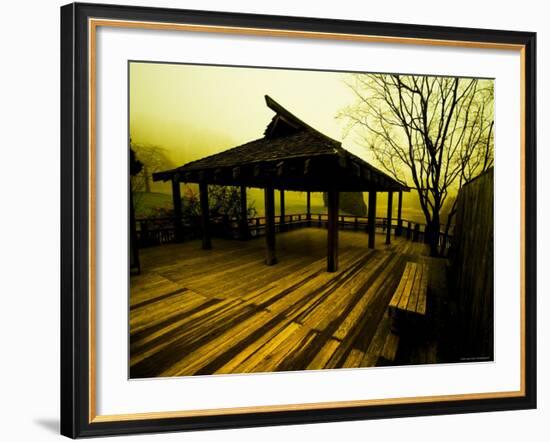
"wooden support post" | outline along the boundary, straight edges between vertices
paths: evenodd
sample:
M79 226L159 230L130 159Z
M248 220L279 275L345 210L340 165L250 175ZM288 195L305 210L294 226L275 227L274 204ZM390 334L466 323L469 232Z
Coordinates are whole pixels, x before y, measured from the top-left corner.
M286 231L285 230L285 198L284 191L285 190L281 189L279 190L280 196L280 232Z
M306 216L308 223L307 222L308 227L311 226L311 193L309 190L307 193L307 201Z
M231 238L232 236L232 223L230 222L228 214L223 214L222 217L223 233L222 231L223 236L227 238Z
M183 240L182 212L181 197L179 176L178 178L177 176L172 178L172 193L174 213L174 222L175 242L182 242Z
M420 227L418 223L416 223L414 227L413 240L413 242L418 242L419 238Z
M391 237L392 215L393 192L388 192L387 208L386 229L386 239L385 241L386 245L392 244L391 243Z
M407 232L406 237L407 239L411 239L411 223L409 220L407 223Z
M276 264L275 241L275 221L274 188L270 186L265 188L264 192L265 212L265 218L266 216L265 225L266 251L265 261L266 265L272 265Z
M209 206L208 197L208 187L207 183L201 182L199 185L200 199L201 213L202 235L202 248L207 250L212 248L210 234Z
M246 186L241 185L240 190L240 237L242 240L246 240L249 238L248 215Z
M368 241L368 247L374 249L375 247L375 235L376 213L376 191L369 191L368 206L368 232L369 236Z
M397 227L395 231L395 235L397 236L401 236L402 234L402 204L403 192L399 190L398 195L398 204L397 223Z
M330 190L328 193L328 236L327 241L328 245L327 250L327 272L335 272L338 268L338 223L339 201L339 191Z
M141 244L146 246L151 244L152 243L150 238L148 225L148 221L146 220L141 220L140 223L140 242ZM159 244L154 244L157 245Z
M135 215L133 196L131 186L129 186L129 201L130 223L130 267L131 271L135 269L135 271L138 275L140 272L140 265L138 243Z

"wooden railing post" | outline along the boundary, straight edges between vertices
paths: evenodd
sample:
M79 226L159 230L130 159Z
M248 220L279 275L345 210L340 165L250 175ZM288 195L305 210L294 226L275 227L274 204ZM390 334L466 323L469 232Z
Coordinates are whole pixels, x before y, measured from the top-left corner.
M269 186L264 189L265 215L265 236L266 252L265 261L266 265L273 265L277 262L275 250L275 217L274 194L274 187Z
M386 230L386 238L385 242L388 246L391 242L391 234L392 212L392 208L393 192L388 192L387 209Z
M306 218L308 222L307 224L309 228L311 225L311 194L309 190L307 193L307 203L306 214Z
M409 221L407 221L407 230L406 237L407 239L411 239L411 222Z
M335 272L338 268L338 225L339 217L338 219L339 203L339 192L331 189L328 193L328 223L327 254L327 272Z
M376 207L376 191L369 191L368 204L368 231L369 235L368 240L368 248L375 248L375 241Z
M395 231L395 235L397 236L401 236L402 234L402 206L403 192L399 190L398 195L398 204L397 223L397 227Z
M183 241L182 214L182 210L181 197L179 175L176 174L172 179L172 194L174 214L174 223L175 241L179 242Z
M208 190L208 184L204 182L200 182L199 186L201 213L202 239L202 248L207 250L212 248L210 234L210 220L209 213Z
M240 237L243 241L249 238L248 216L247 195L246 190L246 186L242 185L240 187Z
M281 189L279 190L280 196L280 224L279 231L284 233L285 229L285 196L284 191L285 190Z

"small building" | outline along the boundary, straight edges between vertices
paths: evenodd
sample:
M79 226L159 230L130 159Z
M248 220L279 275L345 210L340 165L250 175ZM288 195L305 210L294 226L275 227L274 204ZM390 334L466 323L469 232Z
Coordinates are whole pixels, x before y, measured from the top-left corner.
M208 185L241 186L241 234L246 238L248 227L246 213L246 187L261 188L265 191L266 243L265 263L273 266L277 261L276 254L274 192L277 188L281 193L281 210L284 215L284 191L298 191L307 192L308 214L310 213L310 192L326 192L328 197L327 271L334 272L338 267L338 230L339 192L369 192L368 217L369 248L375 248L376 192L386 192L388 196L388 210L386 243L390 242L392 203L393 192L398 192L398 229L401 225L402 192L410 189L342 147L341 143L325 135L307 124L268 96L265 96L266 105L275 112L262 137L239 146L185 164L177 168L156 173L153 177L155 181L172 181L176 238L182 238L180 183L195 183L199 184L202 219L202 248L211 249L209 226Z

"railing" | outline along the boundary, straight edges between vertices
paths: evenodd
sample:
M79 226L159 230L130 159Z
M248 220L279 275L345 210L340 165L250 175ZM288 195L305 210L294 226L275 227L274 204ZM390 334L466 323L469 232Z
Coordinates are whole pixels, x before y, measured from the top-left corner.
M175 242L174 218L170 217L162 218L144 218L136 220L137 228L138 246L141 248ZM287 231L303 227L326 227L328 223L328 214L313 214L300 213L298 214L285 214L284 218L279 215L275 215L275 232ZM415 242L426 242L425 225L408 220L402 220L400 226L397 218L392 218L390 229L397 236L403 236ZM241 238L239 220L226 217L216 217L210 219L211 236L235 239ZM368 231L368 217L345 215L339 215L339 230ZM188 219L182 220L183 240L201 238L201 220L198 216ZM253 238L265 235L266 218L262 216L248 218L248 235ZM445 256L450 248L452 236L440 231L438 248ZM377 217L375 221L375 229L385 232L387 228L387 218Z

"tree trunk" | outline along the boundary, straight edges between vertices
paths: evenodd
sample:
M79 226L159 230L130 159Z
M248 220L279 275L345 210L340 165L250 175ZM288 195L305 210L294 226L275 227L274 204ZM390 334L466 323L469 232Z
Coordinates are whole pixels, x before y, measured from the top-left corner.
M440 222L439 213L435 213L432 218L431 222L426 225L425 236L425 241L429 244L430 248L430 256L436 257L439 256L439 248L438 246L439 242Z
M145 189L145 192L149 193L151 192L151 188L150 177L148 170L148 168L144 163L143 168L143 173Z
M452 221L456 213L457 203L458 199L458 195L457 197L454 201L451 209L448 215L446 224L445 229L445 239L447 239L449 235L450 228L452 224ZM444 257L446 249L445 251L446 245L444 241L441 246L440 251L440 255Z

